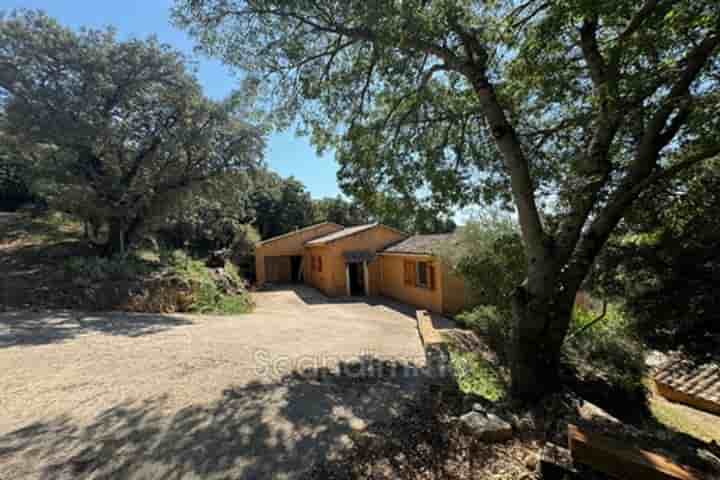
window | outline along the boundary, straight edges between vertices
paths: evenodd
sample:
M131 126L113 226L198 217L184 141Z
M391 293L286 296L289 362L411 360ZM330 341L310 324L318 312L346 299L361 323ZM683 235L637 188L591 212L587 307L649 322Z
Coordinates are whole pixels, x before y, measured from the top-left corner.
M416 276L416 269L415 262L405 260L404 263L404 284L407 286L415 286Z
M419 287L428 289L433 290L435 289L435 268L428 262L417 262L416 285Z
M429 287L428 276L428 266L427 262L417 262L417 285L421 287L427 288Z

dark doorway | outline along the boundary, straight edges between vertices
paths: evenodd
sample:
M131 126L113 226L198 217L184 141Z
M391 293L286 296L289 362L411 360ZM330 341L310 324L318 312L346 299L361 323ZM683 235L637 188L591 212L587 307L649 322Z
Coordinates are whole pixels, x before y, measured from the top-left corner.
M291 281L294 283L300 283L302 279L301 280L302 266L302 256L291 256Z
M362 263L348 263L350 286L350 294L353 296L365 296L364 268Z

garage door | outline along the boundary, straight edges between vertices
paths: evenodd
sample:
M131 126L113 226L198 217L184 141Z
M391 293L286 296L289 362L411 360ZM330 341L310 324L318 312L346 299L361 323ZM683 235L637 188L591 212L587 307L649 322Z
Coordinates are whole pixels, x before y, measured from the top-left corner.
M266 281L274 283L290 283L292 275L291 258L290 256L276 256L274 257L265 257L265 263Z

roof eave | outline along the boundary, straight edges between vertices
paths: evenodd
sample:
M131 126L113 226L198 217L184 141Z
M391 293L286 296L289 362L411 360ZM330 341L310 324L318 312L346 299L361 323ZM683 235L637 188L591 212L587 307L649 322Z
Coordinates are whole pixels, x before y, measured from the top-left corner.
M345 228L343 226L333 222L323 222L316 224L312 225L290 232L267 239L256 243L255 244L256 247L265 245L281 239L288 238L294 235L307 231L321 227L326 225L339 227L341 229Z
M378 252L377 255L386 256L404 256L425 257L437 257L437 255L430 253L408 252Z

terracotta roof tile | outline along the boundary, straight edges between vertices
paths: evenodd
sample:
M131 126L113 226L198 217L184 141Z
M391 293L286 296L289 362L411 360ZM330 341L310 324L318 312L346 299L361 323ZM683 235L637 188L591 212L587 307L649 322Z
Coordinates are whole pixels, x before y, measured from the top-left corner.
M306 245L316 245L323 244L353 235L373 228L379 226L378 222L372 224L360 225L358 226L345 228L336 232L314 239L310 241L306 242Z
M452 239L455 234L434 234L430 235L415 235L403 240L388 247L383 250L382 253L389 253L424 254L428 255L433 253L432 249L437 246Z

